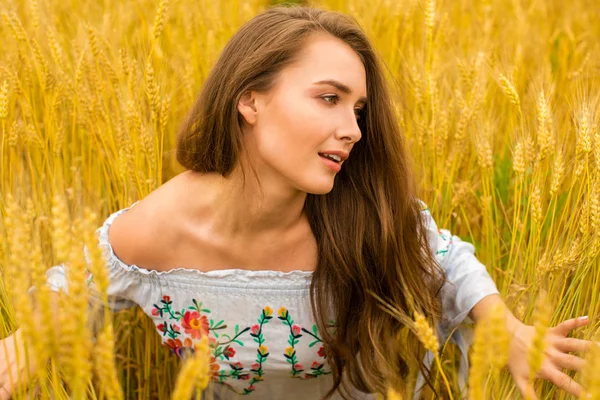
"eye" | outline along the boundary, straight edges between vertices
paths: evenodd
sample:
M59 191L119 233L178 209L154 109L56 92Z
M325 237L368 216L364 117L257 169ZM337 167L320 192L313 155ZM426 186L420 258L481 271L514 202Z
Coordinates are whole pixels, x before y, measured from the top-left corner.
M321 96L321 98L330 104L336 104L339 100L339 98L337 94L333 94L325 96ZM354 115L356 115L356 120L360 119L362 115L364 110L365 110L364 107L354 108ZM329 99L334 99L334 101L330 101Z
M337 104L337 102L339 99L340 98L336 95L327 95L320 98L322 98L326 101L331 104ZM328 100L326 100L330 98L331 98L335 99L335 103L334 101L333 103Z
M338 100L339 102L339 97L336 95L327 95L325 96L321 96L322 99L331 104L337 104ZM358 121L361 117L364 108L355 108L354 110L355 112L356 118ZM327 99L336 99L334 100L336 101L332 102Z
M363 114L364 109L362 108L356 108L355 110L355 114L358 121L359 120Z

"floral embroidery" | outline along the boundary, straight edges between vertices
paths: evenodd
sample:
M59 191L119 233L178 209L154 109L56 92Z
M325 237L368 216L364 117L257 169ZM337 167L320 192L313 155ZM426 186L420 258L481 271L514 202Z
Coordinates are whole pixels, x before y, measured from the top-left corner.
M326 354L324 350L324 347L321 346L318 351L317 354L321 357L326 358Z
M187 337L183 343L182 343L180 339L168 339L165 345L171 349L176 355L183 359L193 355L195 351L192 341ZM214 356L210 356L210 361L209 374L213 379L217 379L219 376L219 372L220 368ZM209 337L209 344L211 339Z
M439 247L436 251L436 255L441 255L441 257L445 257L448 252L453 244L453 239L449 231L440 229L434 222L428 207L423 201L419 200L421 207L421 212L425 213L427 220L428 218L429 229L435 230L444 243L442 247Z
M256 383L263 381L265 374L263 367L269 356L269 350L265 343L263 328L273 317L273 309L268 306L264 307L257 321L258 323L240 330L239 325L235 325L233 335L217 332L228 328L223 320L216 322L203 314L210 314L210 310L202 307L202 303L192 299L193 304L180 310L174 310L170 296L164 294L159 305L155 303L151 312L154 317L165 319L156 325L157 329L166 339L164 345L172 350L178 357L185 358L194 353L193 339L200 339L205 336L209 336L209 346L211 353L210 375L213 380L226 385L239 395L247 395L256 390ZM326 355L324 347L320 346L315 354L321 359L311 361L310 372L306 372L303 366L299 364L296 355L296 347L303 332L315 339L307 346L310 348L323 341L319 338L316 325L312 325L312 332L295 324L286 308L282 306L278 311L278 318L289 327L290 333L288 342L289 346L284 353L285 358L292 366L291 377L306 379L312 378L331 373L324 370ZM238 361L231 360L237 353L233 345L245 346L239 337L247 331L257 345L255 362L248 368ZM248 385L239 391L226 381L230 379L248 381ZM217 360L228 361L229 369L221 369ZM181 334L187 335L182 342Z
M303 336L300 332L302 331L312 336L317 340L310 343L308 347L312 347L317 343L321 343L322 341L318 336L317 328L314 324L311 332L292 323L294 322L290 317L289 312L285 307L281 307L278 311L278 319L280 319L284 325L288 326L290 330L288 341L290 347L286 348L284 355L286 361L292 365L291 376L295 378L301 378L307 379L331 373L330 371L324 371L324 362L314 361L311 364L311 372L305 372L303 378L301 374L304 370L302 365L297 363L296 352L295 346L299 343L299 338ZM321 346L317 354L321 357L325 359L325 349Z
M255 390L254 383L264 380L264 374L262 366L265 361L266 361L269 354L268 349L264 344L264 337L262 331L263 325L268 323L272 318L272 311L271 307L267 306L262 310L262 313L258 320L258 324L251 327L250 335L254 338L254 340L258 345L256 362L252 364L251 369L254 375L247 388L244 389L244 394L248 394Z
M329 374L332 372L323 370L324 366L324 362L312 361L311 368L312 372L305 374L305 378L316 377L322 375ZM301 330L317 339L310 343L308 347L312 347L318 343L322 343L322 340L318 337L318 333L316 325L312 325L312 333L304 328ZM322 358L326 360L326 353L324 347L320 345L317 355Z
M208 335L209 328L209 324L208 320L206 316L202 316L196 311L186 311L183 320L181 324L184 329L186 334L189 334L192 338L196 339L200 339L204 336Z
M288 311L285 307L281 307L278 311L278 319L282 320L283 324L289 326L290 332L289 336L288 343L291 347L286 348L284 355L286 359L286 361L292 365L291 375L295 377L299 374L304 371L303 366L297 363L296 353L295 346L299 341L298 339L303 336L300 334L301 328L298 326L293 324L294 321L291 319Z
M86 285L89 287L93 282L94 284L94 277L92 273L89 269L86 268L85 272L86 276Z

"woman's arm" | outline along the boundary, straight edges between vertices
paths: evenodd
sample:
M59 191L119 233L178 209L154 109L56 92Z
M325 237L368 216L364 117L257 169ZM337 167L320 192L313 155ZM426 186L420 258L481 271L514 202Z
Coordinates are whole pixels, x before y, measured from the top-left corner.
M446 229L439 228L426 204L421 202L422 210L425 220L430 248L436 260L444 271L447 279L439 295L442 308L441 328L444 336L448 334L461 324L465 318L470 317L470 313L476 304L480 303L483 299L499 292L485 265L480 262L475 255L475 248L473 244L462 240Z
M506 305L499 294L490 294L481 299L471 310L469 313L469 317L476 323L480 322L486 315L489 315L494 305L499 304L505 313L506 317L506 325L509 332L512 335L515 331L518 325L523 323L516 318Z

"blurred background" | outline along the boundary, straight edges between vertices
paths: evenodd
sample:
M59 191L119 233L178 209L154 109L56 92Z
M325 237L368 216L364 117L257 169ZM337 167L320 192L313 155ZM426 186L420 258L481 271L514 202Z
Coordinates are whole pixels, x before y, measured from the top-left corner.
M88 322L84 286L59 307L51 308L47 299L36 299L48 306L35 318L27 288L42 281L45 269L69 260L85 269L79 254L84 243L93 243L93 232L111 212L128 206L183 170L175 160L175 134L225 43L244 22L276 3L271 1L103 0L0 0L0 258L0 333L5 337L22 325L37 354L52 359L46 374L39 376L43 397L77 398L72 390L87 398L170 398L182 361L161 344L153 324L139 308L106 315L98 341L78 336ZM513 313L525 323L554 323L587 314L592 322L574 334L580 338L600 340L598 316L600 312L600 131L599 127L600 59L600 2L593 0L328 0L297 3L339 11L355 16L384 59L398 118L412 154L422 196L439 225L475 245L477 257L485 264ZM519 398L514 383L505 369L482 379L483 398ZM457 349L449 342L441 349L442 366L453 388L457 388ZM570 398L549 382L538 382L536 389L542 398ZM597 374L567 372L588 387L600 384ZM70 335L57 337L49 330L57 320ZM546 318L535 304L542 293L548 300ZM66 386L56 383L71 371L84 371L69 378ZM96 372L111 369L110 379L98 377ZM446 390L440 373L438 390Z

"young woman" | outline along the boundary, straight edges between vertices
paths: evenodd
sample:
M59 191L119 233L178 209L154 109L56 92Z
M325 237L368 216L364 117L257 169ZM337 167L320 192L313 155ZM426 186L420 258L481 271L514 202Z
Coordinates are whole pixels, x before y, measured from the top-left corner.
M404 323L384 310L379 299L396 306L406 322L415 310L440 321L438 333L442 342L467 316L477 322L491 305L503 302L485 267L474 257L474 246L437 227L425 205L419 201L405 146L392 106L381 63L369 39L354 20L342 14L307 8L272 8L247 22L229 41L205 83L201 93L178 134L177 160L187 169L138 202L110 215L97 234L109 260L113 309L139 305L155 323L164 343L180 356L193 352L193 345L207 334L213 347L212 386L226 388L216 398L231 399L236 393L262 399L375 398L371 393L384 392L390 381L399 386L408 373L407 364L416 358L422 363L419 382L425 381L430 360L412 333L406 346L396 338ZM548 357L539 375L578 396L582 388L559 369L580 369L583 361L567 352L585 350L590 342L565 338L571 329L587 323L572 319L550 330ZM533 390L527 386L528 368L524 352L531 341L534 328L524 325L507 310L507 325L512 333L509 368L522 392ZM459 329L452 337L463 353L462 384L467 374L467 345ZM55 288L64 287L63 265L50 269L50 279Z

